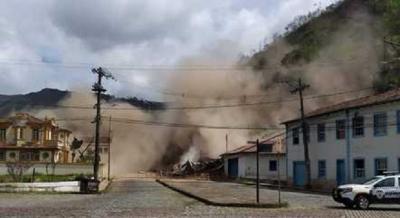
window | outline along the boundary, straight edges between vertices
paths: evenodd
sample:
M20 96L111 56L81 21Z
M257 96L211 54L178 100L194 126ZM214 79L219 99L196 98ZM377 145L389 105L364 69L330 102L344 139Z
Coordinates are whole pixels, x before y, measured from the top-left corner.
M337 120L336 123L336 138L339 139L344 139L346 136L346 121L344 120Z
M6 160L5 151L0 151L0 161L5 161Z
M374 115L374 135L377 136L385 136L387 133L387 114L385 113L379 113Z
M354 177L355 179L360 178L365 178L365 163L364 159L355 159L354 162Z
M378 158L380 159L375 159L375 175L382 175L386 170L387 172L387 159L385 158Z
M325 178L326 176L326 162L325 160L321 160L319 161L318 162L318 178Z
M364 117L361 116L357 116L353 118L353 137L365 136L364 135Z
M32 132L32 141L37 141L35 142L39 141L39 129L33 129Z
M298 145L300 140L299 137L299 128L293 128L292 131L292 135L293 145Z
M398 170L400 173L400 158L398 158ZM400 186L400 183L399 184Z
M395 185L395 179L393 178L388 178L386 179L385 179L381 181L374 185L374 187L394 187Z
M14 159L16 158L16 153L14 152L10 152L9 154L9 158Z
M317 138L318 142L324 142L325 140L325 124L318 124L317 127Z
M396 114L397 114L397 133L400 133L400 110L398 110Z
M0 141L5 142L6 140L6 129L0 129Z
M46 133L46 139L48 140L52 140L52 131L51 130L47 130Z
M277 171L277 161L275 160L270 160L269 163L269 171Z
M16 134L17 138L17 140L20 140L24 138L24 129L22 128L17 128Z
M259 152L272 152L272 144L259 144ZM105 149L107 148L102 148L104 149L104 153L106 153Z
M19 160L24 161L30 161L32 156L32 153L28 151L20 151L19 156Z
M42 159L47 160L50 156L48 152L44 152L43 154L42 152Z
M32 160L35 161L40 161L40 151L33 151L32 154Z

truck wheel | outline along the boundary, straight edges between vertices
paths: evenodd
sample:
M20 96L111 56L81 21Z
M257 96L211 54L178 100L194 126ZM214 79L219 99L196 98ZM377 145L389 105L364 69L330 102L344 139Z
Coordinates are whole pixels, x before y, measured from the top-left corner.
M364 195L359 195L358 197L357 195L356 202L357 208L364 210L368 209L370 203L368 197Z

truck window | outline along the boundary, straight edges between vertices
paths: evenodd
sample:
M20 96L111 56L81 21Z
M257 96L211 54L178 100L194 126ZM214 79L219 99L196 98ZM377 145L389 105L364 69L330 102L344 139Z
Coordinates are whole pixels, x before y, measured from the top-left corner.
M394 187L395 185L395 179L393 178L389 178L385 179L381 181L374 185L375 188L382 187Z

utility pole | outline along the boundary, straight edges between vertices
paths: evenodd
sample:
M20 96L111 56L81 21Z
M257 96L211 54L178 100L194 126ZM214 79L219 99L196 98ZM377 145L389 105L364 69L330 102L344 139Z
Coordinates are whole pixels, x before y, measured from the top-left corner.
M110 182L111 178L111 128L112 118L110 115L109 120L109 124L108 141L108 172L107 170L108 174L108 179Z
M228 135L227 133L225 138L226 142L226 152L228 152Z
M304 151L306 180L306 188L311 188L311 169L309 156L308 137L308 124L306 123L304 110L303 95L303 91L311 86L308 85L303 83L301 79L299 77L297 86L291 91L292 94L297 93L299 93L300 103L301 121L302 135L304 147Z
M259 146L259 139L255 140L257 141L248 141L249 144L255 144L256 146L256 201L258 205L259 203L259 184L260 186L259 179L259 149L260 151Z
M281 184L280 169L280 158L281 154L279 150L277 156L278 157L277 162L278 178L278 205L280 209L281 206Z
M95 147L94 168L94 178L97 182L99 179L98 171L99 169L99 149L100 137L101 115L101 94L106 92L107 90L103 88L102 83L103 76L106 79L114 79L114 78L111 73L107 71L107 70L100 67L98 68L93 68L92 71L95 74L97 74L97 81L92 87L92 91L96 92L97 102L95 106L96 108L96 117L94 122L96 123L95 134Z
M259 139L257 139L256 144L256 151L257 155L256 153L257 159L256 170L257 171L256 174L257 179L256 177L257 182L256 187L257 185L256 190L257 188L256 193L256 200L258 205L259 203L259 149L260 151L259 146Z

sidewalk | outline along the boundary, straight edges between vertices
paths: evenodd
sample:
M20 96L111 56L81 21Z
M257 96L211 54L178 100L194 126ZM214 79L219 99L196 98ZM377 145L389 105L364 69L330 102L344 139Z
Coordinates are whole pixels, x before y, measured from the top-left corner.
M161 184L185 195L200 201L208 205L219 206L242 207L272 208L279 208L278 196L272 192L264 193L265 191L261 194L262 190L260 188L260 203L256 204L256 190L248 186L234 183L192 180L184 180L163 179L161 180L156 180ZM281 207L286 207L287 203L281 201Z

